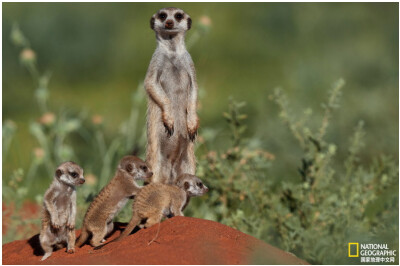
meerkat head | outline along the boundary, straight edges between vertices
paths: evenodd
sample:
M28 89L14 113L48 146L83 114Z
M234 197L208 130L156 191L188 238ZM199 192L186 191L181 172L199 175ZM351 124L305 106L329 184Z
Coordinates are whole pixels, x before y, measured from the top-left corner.
M131 176L132 176L134 180L147 180L154 174L145 162L139 158L135 156L126 156L121 159L121 160L119 164L118 169L127 173Z
M190 174L183 174L178 177L176 185L181 188L185 190L188 196L192 197L193 196L201 196L207 192L209 190L206 185L203 184L202 180L195 176Z
M85 183L85 179L83 175L83 169L77 164L73 162L69 161L70 162L65 162L60 165L57 169L55 173L55 178L56 178L61 182L70 186L76 186L81 185Z
M192 21L189 15L182 10L178 8L171 7L169 8L165 8L161 9L156 13L152 17L150 21L150 25L153 30L157 33L166 33L170 35L177 34L183 32L185 32L191 28Z

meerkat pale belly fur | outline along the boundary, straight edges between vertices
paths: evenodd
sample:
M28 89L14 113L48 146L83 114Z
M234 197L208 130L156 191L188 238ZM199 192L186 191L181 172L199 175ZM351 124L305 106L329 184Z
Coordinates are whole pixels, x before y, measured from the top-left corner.
M133 214L129 223L122 234L112 242L119 241L130 234L135 227L145 220L143 227L148 228L155 224L161 222L162 217L183 216L183 210L188 201L191 197L200 196L206 193L208 189L198 177L188 174L184 174L179 176L175 185L171 185L159 183L152 183L143 187L138 193L133 204Z
M199 123L196 111L197 107L197 94L198 90L194 65L190 55L186 49L184 40L186 31L191 28L191 19L183 10L175 8L163 8L151 17L151 28L156 32L157 47L152 57L145 79L145 87L148 94L147 127L147 144L146 161L154 172L151 182L158 182L170 184L174 184L178 176L184 173L195 174L196 162L194 152L194 142Z
M53 246L60 248L67 246L67 253L74 253L75 239L76 198L76 191L75 187L84 183L83 171L81 167L75 163L71 162L65 162L58 167L55 173L54 179L51 185L44 195L44 199L42 213L42 225L39 238L41 246L45 253L41 260L47 259L52 254Z
M152 173L145 163L144 161L134 156L125 156L120 162L115 175L109 183L103 188L90 205L84 218L81 234L76 245L80 246L85 243L88 238L92 235L90 243L94 247L98 246L106 240L103 239L113 231L113 219L124 206L130 197L135 196L142 186L136 184L136 180L148 180L152 175Z

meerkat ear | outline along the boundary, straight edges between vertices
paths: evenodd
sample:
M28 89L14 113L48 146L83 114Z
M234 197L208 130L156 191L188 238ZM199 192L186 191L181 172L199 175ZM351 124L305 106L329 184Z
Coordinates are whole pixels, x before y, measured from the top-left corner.
M190 185L188 182L185 182L184 185L184 189L187 190L189 189Z
M55 175L56 173L56 175L59 179L63 173L62 172L60 169L57 169Z
M155 19L153 16L150 21L150 26L153 31L154 29Z
M187 30L190 30L191 28L192 23L192 19L189 17L187 21Z
M133 170L133 166L131 164L127 164L125 168L125 169L127 172L131 172Z

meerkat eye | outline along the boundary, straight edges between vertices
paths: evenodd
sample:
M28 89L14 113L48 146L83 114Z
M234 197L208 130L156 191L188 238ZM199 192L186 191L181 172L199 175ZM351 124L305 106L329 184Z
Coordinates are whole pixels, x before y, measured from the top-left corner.
M201 188L203 187L203 184L200 182L199 183L198 181L197 186Z
M148 169L147 166L142 166L140 167L145 173Z
M78 177L78 173L74 172L70 172L70 174L73 178L77 178Z
M175 14L175 18L178 22L179 21L183 18L183 14L179 13L177 13Z
M159 19L164 20L166 19L167 15L166 13L161 13L158 15Z

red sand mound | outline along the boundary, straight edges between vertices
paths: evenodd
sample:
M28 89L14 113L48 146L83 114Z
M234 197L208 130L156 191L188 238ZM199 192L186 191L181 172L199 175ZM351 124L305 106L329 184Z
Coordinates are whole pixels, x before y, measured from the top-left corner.
M140 230L121 241L111 243L98 250L94 250L88 245L76 249L75 254L67 254L64 249L53 252L52 256L43 262L40 261L42 253L37 235L28 240L16 241L3 245L3 264L125 264L254 264L309 264L292 255L269 245L251 236L219 223L201 219L182 217L175 217L165 221L161 224L158 238L148 246L148 242L154 238L157 232L158 224L148 229ZM114 239L120 234L121 224L116 224L116 230L110 239Z

